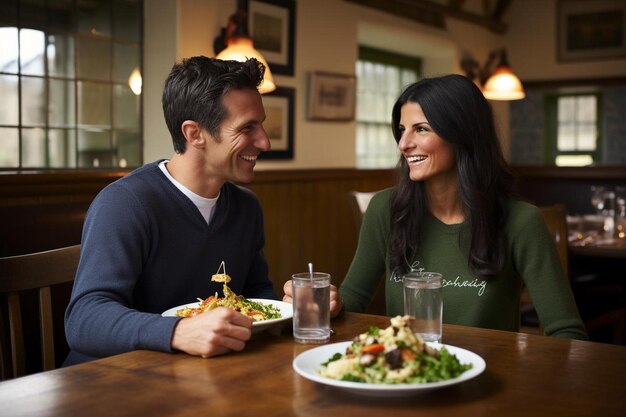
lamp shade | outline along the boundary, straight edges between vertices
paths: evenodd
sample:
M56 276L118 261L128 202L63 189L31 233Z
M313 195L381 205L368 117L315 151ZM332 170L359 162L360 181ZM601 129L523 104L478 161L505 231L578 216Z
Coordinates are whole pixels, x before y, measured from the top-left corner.
M484 85L483 90L484 97L491 100L515 100L522 99L526 96L521 82L517 76L513 72L509 66L499 66L487 80Z
M227 47L218 54L215 58L222 60L233 60L243 62L250 58L255 58L265 66L264 78L258 89L261 94L269 93L275 90L276 86L274 82L273 77L268 64L264 57L255 49L251 38L247 36L236 36L228 39Z

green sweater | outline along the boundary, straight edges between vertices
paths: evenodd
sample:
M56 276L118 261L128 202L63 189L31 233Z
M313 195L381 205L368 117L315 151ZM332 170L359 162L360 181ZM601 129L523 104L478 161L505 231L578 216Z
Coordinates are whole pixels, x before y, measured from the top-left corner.
M515 331L519 330L519 310L522 281L527 286L534 305L547 335L586 340L587 337L568 282L562 269L556 249L538 208L520 201L511 200L509 218L504 231L506 237L508 258L503 270L498 276L486 281L474 277L468 267L469 242L467 238L460 244L459 235L469 236L469 227L467 223L446 225L430 214L426 216L418 255L413 261L412 270L443 273L444 323ZM369 304L377 286L384 273L386 307L387 315L392 316L403 314L403 289L401 276L390 272L388 261L390 226L390 204L391 188L375 194L369 205L361 228L357 251L340 290L347 311L364 312Z

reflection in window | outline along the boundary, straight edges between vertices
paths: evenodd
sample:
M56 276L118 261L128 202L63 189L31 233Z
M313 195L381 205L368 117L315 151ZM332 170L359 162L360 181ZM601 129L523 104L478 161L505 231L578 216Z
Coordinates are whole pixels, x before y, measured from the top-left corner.
M0 52L0 169L33 169L134 167L142 165L141 118L141 91L135 87L141 84L142 38L141 34L142 0L68 0L48 1L14 0L1 5ZM133 91L128 83L133 73Z

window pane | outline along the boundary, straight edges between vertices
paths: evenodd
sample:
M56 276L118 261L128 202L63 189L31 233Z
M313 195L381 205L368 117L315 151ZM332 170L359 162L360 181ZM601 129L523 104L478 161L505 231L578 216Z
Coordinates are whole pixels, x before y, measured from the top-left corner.
M79 129L78 134L78 166L82 168L95 168L112 167L111 134L110 130L101 129L101 130L92 129L88 130L84 129Z
M141 38L141 26L136 23L141 21L141 10L138 1L130 0L116 0L113 5L113 20L114 24L113 35L116 40L123 40L133 42L138 42Z
M140 96L135 95L130 89L128 85L114 85L114 115L113 126L117 128L123 128L139 130L139 126Z
M120 168L133 167L141 166L141 154L142 156L141 140L139 132L118 131L114 132L114 139L117 152L117 164Z
M118 44L114 44L114 65L113 74L114 72L113 80L116 82L121 82L127 84L130 76L134 68L138 68L140 63L140 52L138 47L130 45Z
M48 73L53 76L74 77L74 69L75 65L74 56L74 39L72 36L61 34L49 34L48 39L47 55L48 63Z
M82 33L88 33L92 35L111 37L110 6L110 2L107 0L78 0L77 4L78 10L78 31Z
M357 126L356 149L357 168L387 168L396 166L399 154L391 132L390 120L392 108L398 96L406 85L418 79L419 60L408 57L408 65L415 65L415 70L400 65L398 60L388 55L398 55L385 53L384 51L362 50L367 59L358 61L356 67L358 92L357 93Z
M75 153L76 155L76 133L75 129L49 129L49 166L52 168L72 168L76 166Z
M77 41L78 43L77 47L78 75L79 78L84 78L102 80L110 80L111 76L111 60L110 41L108 40L79 37Z
M18 31L16 27L0 27L0 51L3 51L0 54L0 72L17 73L18 71L18 58L19 54L18 45Z
M404 69L401 74L401 82L400 86L402 91L410 84L411 84L417 81L417 75L415 71L411 71Z
M577 149L584 151L594 151L596 148L596 129L595 125L587 125L583 126L579 126L578 133L578 145Z
M19 133L17 128L4 128L0 127L0 167L5 168L15 168L19 167Z
M558 166L590 166L593 162L593 158L589 155L561 155L556 157L555 164Z
M22 159L21 163L22 167L33 168L41 168L46 167L45 157L46 153L45 130L41 128L24 128L22 131Z
M572 97L560 97L558 100L558 122L570 121L574 120L575 114L575 99Z
M111 122L111 104L110 85L86 82L78 82L78 125L110 126Z
M67 81L50 79L49 84L50 93L49 102L49 126L66 127L73 126L75 123L75 85L74 81Z
M20 60L21 72L24 74L45 76L44 56L45 46L45 37L43 31L28 29L20 29Z
M575 129L571 126L559 126L558 131L558 139L557 150L562 151L575 150L576 145L575 134Z
M400 69L396 67L391 66L387 66L385 70L385 86L384 91L397 91L400 84Z
M30 126L45 126L46 109L45 80L44 78L27 77L22 77L22 124Z
M584 96L578 98L577 103L577 115L576 115L578 122L596 122L596 96Z
M19 121L19 113L18 84L18 76L6 75L0 75L0 124L7 125L18 125Z

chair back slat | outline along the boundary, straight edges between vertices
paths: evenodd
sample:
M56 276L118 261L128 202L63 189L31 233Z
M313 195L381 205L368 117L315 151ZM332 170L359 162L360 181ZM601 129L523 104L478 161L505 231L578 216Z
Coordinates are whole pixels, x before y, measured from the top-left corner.
M51 290L49 286L47 286L39 289L39 311L42 357L42 365L44 371L54 369L55 367L55 357L54 340L52 314L52 307Z
M51 292L51 287L58 284L68 283L74 280L80 257L80 245L34 253L0 258L0 300L5 299L7 304L8 320L0 316L0 338L2 351L0 357L1 375L2 379L6 379L25 375L27 368L24 336L25 336L20 305L20 298L23 292L38 290L39 330L41 341L41 361L43 370L54 369L56 365L54 344L53 311ZM9 346L5 343L5 332L8 332Z
M20 376L25 374L25 362L24 339L21 312L21 305L19 295L13 292L8 294L7 298L9 321L9 326L11 350L12 368L13 376Z
M567 214L565 206L561 204L557 204L550 206L543 206L539 208L549 231L555 243L563 269L565 273L566 277L570 278L569 269L568 242Z

